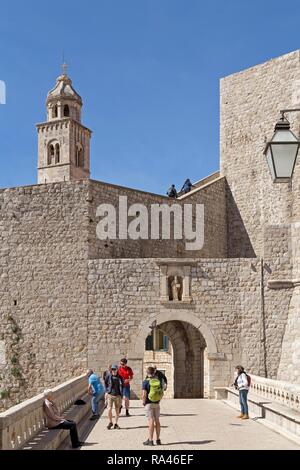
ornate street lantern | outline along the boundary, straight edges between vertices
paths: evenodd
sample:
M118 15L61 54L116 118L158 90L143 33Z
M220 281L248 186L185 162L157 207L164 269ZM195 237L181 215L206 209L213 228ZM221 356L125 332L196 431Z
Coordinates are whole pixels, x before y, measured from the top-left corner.
M290 124L282 112L282 117L276 124L274 134L272 138L266 145L264 153L266 156L272 177L274 182L287 182L292 178L293 174L299 147L300 146L300 142L290 129Z

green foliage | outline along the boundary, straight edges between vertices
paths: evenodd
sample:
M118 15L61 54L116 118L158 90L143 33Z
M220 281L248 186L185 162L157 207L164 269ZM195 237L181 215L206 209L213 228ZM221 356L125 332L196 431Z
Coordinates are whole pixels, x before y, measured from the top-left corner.
M11 369L11 373L15 378L20 379L22 378L22 375L20 369L18 367L14 367Z
M3 399L9 398L9 391L4 389L1 389L0 392L0 397L1 401Z
M18 364L19 360L17 355L15 353L11 358L11 363L15 365L16 364Z

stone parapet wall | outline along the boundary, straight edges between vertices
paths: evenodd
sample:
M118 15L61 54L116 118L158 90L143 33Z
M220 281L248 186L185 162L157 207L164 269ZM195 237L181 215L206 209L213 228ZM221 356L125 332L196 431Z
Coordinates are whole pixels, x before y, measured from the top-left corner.
M89 255L90 259L105 258L120 258L193 257L210 258L225 257L227 251L226 230L225 189L225 181L221 178L190 195L176 200L162 196L90 180L89 187L89 212L90 216L89 237ZM167 204L171 205L175 203L180 205L187 204L204 204L204 221L205 225L204 238L204 247L200 250L194 251L186 250L185 240L150 240L117 239L113 240L98 240L96 233L96 227L99 220L96 216L97 207L101 204L108 203L118 209L119 195L128 197L128 206L137 203L145 205L151 214L151 204ZM149 235L151 227L151 222L149 218ZM171 234L173 234L173 227L171 223ZM119 225L117 219L117 231ZM132 219L128 218L128 223Z
M44 397L42 393L36 396L10 408L6 411L0 414L0 450L16 450L22 448L29 440L34 441L35 436L45 428L45 419L43 411L43 407ZM53 389L53 399L60 413L61 414L74 403L75 400L83 396L87 387L87 378L85 374L71 379L59 385Z

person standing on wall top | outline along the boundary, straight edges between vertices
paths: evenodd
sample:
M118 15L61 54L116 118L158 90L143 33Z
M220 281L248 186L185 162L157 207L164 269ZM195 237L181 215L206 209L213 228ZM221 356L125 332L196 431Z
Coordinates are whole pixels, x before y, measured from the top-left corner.
M127 365L127 360L128 359L124 358L120 360L120 366L118 372L121 377L122 377L123 381L123 394L124 402L126 410L126 416L130 416L129 412L130 398L130 383L133 378L133 373L132 369L128 366ZM121 411L122 406L121 404L120 411Z
M174 184L172 184L170 188L169 188L167 192L167 196L171 198L177 198L178 195Z
M89 420L95 420L99 418L100 417L99 410L99 402L104 396L105 391L103 386L99 378L94 372L91 368L87 371L88 381L88 393L93 396L92 397L91 403L92 409L92 416Z
M236 377L234 384L235 388L239 391L240 404L241 408L241 413L238 417L238 418L245 419L249 419L248 405L247 398L249 390L251 380L249 375L247 374L246 373L244 367L240 365L239 365L235 367L236 371L235 373Z
M180 192L183 192L185 194L191 191L192 186L193 186L189 178L187 178L184 183L182 187Z
M111 373L107 374L105 380L106 396L105 398L107 403L108 409L108 415L109 423L106 429L110 430L113 426L115 430L116 429L120 429L118 422L122 400L123 390L123 381L122 377L118 373L118 365L113 364L111 368ZM115 406L116 417L115 418L115 425L113 425L113 421L112 410L113 406Z

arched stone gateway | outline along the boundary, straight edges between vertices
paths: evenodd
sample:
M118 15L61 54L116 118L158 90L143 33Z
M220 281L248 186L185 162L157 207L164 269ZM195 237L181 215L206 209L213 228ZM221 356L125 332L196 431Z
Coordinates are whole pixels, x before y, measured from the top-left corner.
M173 369L172 379L173 383L170 384L174 398L202 398L206 397L210 398L214 397L214 386L220 385L220 377L223 385L227 378L226 356L218 351L216 341L211 331L208 326L188 310L176 310L170 309L160 313L156 316L150 318L142 323L128 355L130 362L135 364L136 369L144 376L146 365L144 364L145 344L146 339L154 325L157 330L162 331L170 340L172 347ZM221 378L221 368L224 372L224 377Z

